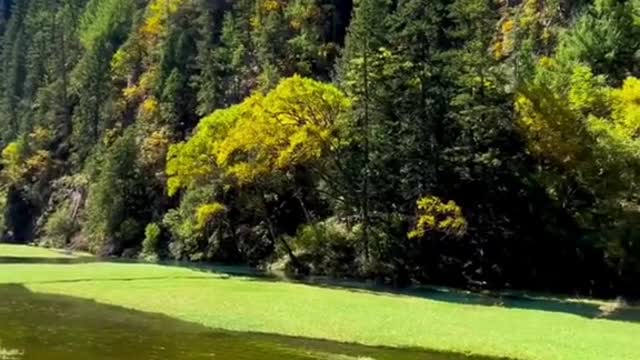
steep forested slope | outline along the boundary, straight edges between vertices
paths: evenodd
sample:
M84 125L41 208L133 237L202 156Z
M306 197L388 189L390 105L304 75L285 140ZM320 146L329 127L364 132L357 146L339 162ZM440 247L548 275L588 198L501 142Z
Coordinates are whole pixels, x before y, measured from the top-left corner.
M640 160L640 82L637 78L640 22L640 1L492 0L154 0L4 0L0 5L2 43L0 87L1 204L3 240L17 242L37 241L54 246L72 246L106 254L279 265L295 272L368 277L402 285L411 280L465 286L527 288L608 295L639 293L634 281L640 274L638 180Z

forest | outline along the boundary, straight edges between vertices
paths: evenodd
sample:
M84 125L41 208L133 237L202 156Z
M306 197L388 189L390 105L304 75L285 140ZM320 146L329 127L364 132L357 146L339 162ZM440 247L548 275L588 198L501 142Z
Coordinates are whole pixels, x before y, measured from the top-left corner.
M0 5L0 241L89 251L102 256L242 264L294 274L366 279L396 286L421 283L476 289L519 289L607 297L640 295L640 53L640 0L1 0Z

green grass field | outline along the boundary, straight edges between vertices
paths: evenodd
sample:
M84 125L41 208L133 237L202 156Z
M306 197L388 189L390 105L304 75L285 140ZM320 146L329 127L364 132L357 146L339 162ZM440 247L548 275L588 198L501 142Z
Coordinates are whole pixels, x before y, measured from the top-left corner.
M525 359L636 360L640 358L640 321L593 319L570 309L592 306L587 303L569 302L552 310L537 310L534 302L530 308L491 306L394 294L341 289L222 275L183 268L144 264L108 263L103 262L66 264L1 262L2 257L60 257L65 255L41 249L0 245L0 284L20 284L31 291L72 296L141 311L157 313L219 329L270 333L375 345L414 347Z
M17 246L5 244L0 244L0 257L17 257L40 258L44 259L51 258L75 258L85 256L89 256L89 254L79 254L81 253L72 254L62 251L36 247L24 246Z

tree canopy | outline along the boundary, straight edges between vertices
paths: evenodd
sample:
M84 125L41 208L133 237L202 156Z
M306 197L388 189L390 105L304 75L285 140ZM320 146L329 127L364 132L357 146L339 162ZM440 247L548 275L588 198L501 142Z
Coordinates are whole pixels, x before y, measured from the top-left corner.
M396 285L425 282L467 287L523 288L601 295L639 294L634 281L640 274L639 206L640 144L640 2L635 0L534 0L512 1L474 0L236 0L13 0L0 20L0 232L2 241L31 242L84 249L109 255L241 263L302 273L371 278Z

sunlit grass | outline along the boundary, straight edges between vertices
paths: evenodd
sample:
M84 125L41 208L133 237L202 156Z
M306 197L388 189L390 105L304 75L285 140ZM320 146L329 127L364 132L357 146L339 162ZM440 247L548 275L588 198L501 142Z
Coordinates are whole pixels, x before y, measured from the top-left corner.
M90 254L79 252L72 253L59 250L50 249L39 247L31 247L7 244L0 244L0 256L5 257L18 257L41 258L75 258L79 257L90 256Z
M62 294L84 298L137 310L158 313L220 329L271 333L376 345L415 347L526 359L637 360L640 353L640 323L595 319L561 311L545 311L530 309L455 303L444 299L434 300L408 296L328 288L247 278L225 277L190 269L144 264L89 263L85 264L0 264L0 283L18 283L35 292Z
M15 349L7 349L2 347L2 342L0 342L0 360L17 360L21 358L24 354L22 351Z

